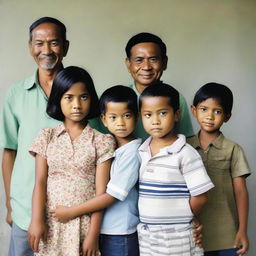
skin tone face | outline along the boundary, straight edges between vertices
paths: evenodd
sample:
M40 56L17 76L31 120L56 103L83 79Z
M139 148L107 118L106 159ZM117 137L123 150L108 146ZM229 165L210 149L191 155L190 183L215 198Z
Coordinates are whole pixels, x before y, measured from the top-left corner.
M145 130L153 137L152 142L157 142L161 145L166 144L170 144L177 139L177 137L173 130L174 130L175 123L179 120L180 113L178 109L175 113L173 107L169 105L169 99L166 97L143 97L142 100L141 113L143 125Z
M132 111L128 108L128 103L124 102L108 102L106 105L106 113L101 117L104 124L108 129L115 137L118 143L119 147L130 141L134 139L134 137L132 133L134 130L136 122L136 118Z
M68 41L63 42L60 31L59 27L55 24L51 23L43 23L38 26L32 31L32 39L29 43L30 54L34 59L40 69L47 70L59 70L61 67L61 63L64 56L65 58L68 48Z
M219 130L223 123L228 121L230 117L230 115L227 116L224 112L223 108L216 99L212 98L210 98L198 104L196 107L194 106L191 107L193 115L197 120L201 128L201 133L214 134L219 135Z
M131 55L130 59L126 58L126 65L128 70L132 76L134 80L137 89L140 93L148 86L153 82L160 79L163 72L167 66L167 59L162 59L160 47L154 43L147 42L145 43L140 43L132 47L131 51Z
M64 114L65 118L65 119L64 123L66 127L76 125L80 126L84 126L84 120L88 114L90 109L91 99L85 84L81 82L77 82L67 91L64 93L62 97L60 102L62 113Z

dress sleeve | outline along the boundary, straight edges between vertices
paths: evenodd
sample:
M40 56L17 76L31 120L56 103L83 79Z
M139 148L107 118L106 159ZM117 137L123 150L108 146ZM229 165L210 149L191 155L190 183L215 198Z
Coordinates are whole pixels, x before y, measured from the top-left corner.
M115 140L112 135L106 134L101 134L98 136L96 136L96 144L97 154L96 165L98 165L112 158L115 150L116 144Z
M116 198L121 201L124 201L126 198L131 189L134 187L138 180L138 176L140 164L140 161L138 157L138 153L136 149L132 151L125 152L120 158L116 159L117 163L117 164L113 166L116 167L113 171L113 176L112 174L109 182L110 183L108 183L106 192L112 196Z
M52 132L52 128L46 128L42 130L41 130L34 140L29 150L29 151L32 156L36 156L34 155L38 154L44 158L46 159L47 158L47 154L46 153L48 145L51 139Z
M1 113L0 120L0 146L3 148L11 149L13 150L17 150L19 124L13 109L13 105L11 102L12 96L12 92L10 89L7 95L6 95Z
M202 160L199 154L195 149L190 146L189 146L182 160L181 167L182 165L182 171L185 181L190 192L191 196L196 196L204 193L214 187L213 183L209 177L205 168Z

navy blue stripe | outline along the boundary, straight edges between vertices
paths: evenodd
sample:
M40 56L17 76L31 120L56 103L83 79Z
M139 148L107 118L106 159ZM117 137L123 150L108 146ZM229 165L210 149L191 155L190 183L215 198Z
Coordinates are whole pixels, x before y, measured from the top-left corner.
M169 188L174 187L187 188L187 185L178 185L162 184L155 184L151 183L139 182L139 185L145 186L158 187L171 187Z
M176 193L189 193L189 191L187 190L157 190L145 189L139 188L139 192L143 192L158 193L173 193L171 194Z

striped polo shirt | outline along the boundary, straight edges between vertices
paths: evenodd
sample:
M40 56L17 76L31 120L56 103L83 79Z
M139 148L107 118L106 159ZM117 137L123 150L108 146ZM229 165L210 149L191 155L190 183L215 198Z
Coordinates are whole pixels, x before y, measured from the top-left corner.
M149 146L152 139L152 137L150 137L140 146L139 151L142 161L140 170L139 189L139 209L140 219L141 223L162 225L167 224L188 224L194 216L190 208L189 200L191 196L196 196L206 192L214 186L206 172L201 158L197 151L187 143L184 135L179 134L177 140L169 146L162 148L159 153L152 157Z

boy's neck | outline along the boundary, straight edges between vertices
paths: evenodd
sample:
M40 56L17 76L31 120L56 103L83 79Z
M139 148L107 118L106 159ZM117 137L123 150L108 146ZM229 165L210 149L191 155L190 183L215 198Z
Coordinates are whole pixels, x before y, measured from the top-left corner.
M208 133L202 130L200 130L199 133L199 137L200 145L203 150L206 150L213 141L220 135L220 131L218 130L212 133Z
M115 135L115 138L117 142L117 148L118 148L130 142L135 139L136 139L134 135L132 134L127 137L123 138L117 137Z
M172 145L178 138L177 134L172 134L172 136L167 138L165 137L162 138L158 138L152 137L150 144L151 155L153 156L160 152L161 149L168 146Z

